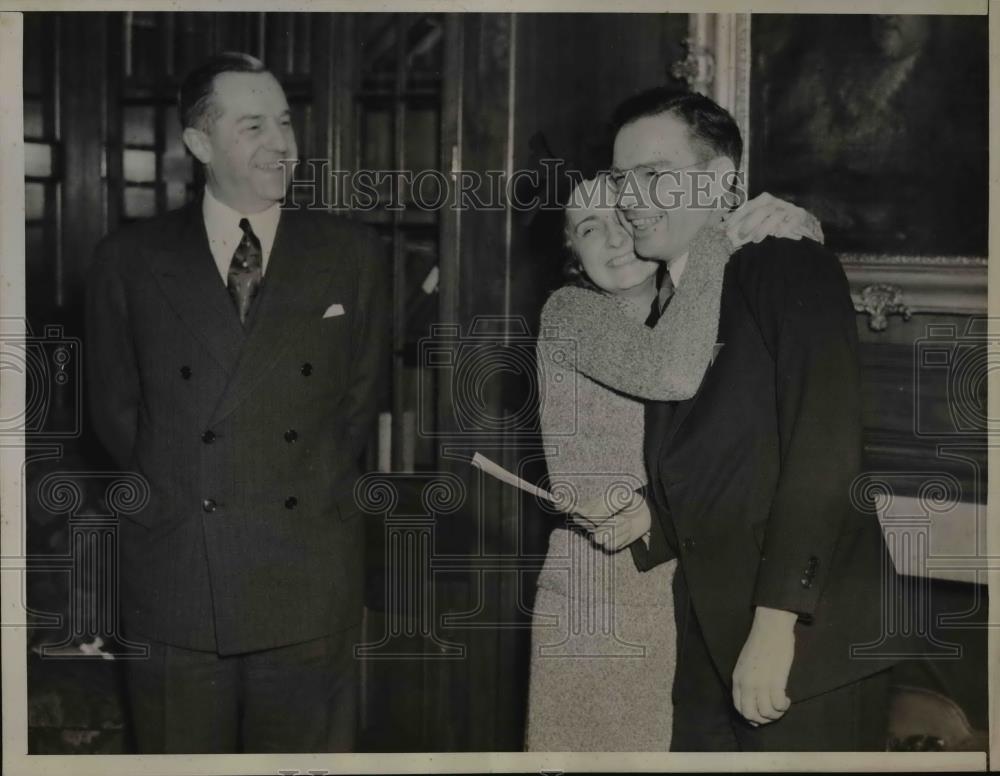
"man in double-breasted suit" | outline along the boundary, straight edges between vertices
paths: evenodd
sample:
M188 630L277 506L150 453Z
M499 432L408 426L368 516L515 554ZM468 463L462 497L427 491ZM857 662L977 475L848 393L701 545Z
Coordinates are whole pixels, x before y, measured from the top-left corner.
M885 748L889 672L895 653L883 623L898 589L875 512L852 500L852 487L861 470L861 399L855 316L844 272L835 256L815 242L769 238L736 251L725 264L716 354L695 397L683 402L648 402L644 446L650 482L646 496L653 515L649 552L651 565L678 556L675 597L679 636L672 749L683 751L768 750L826 751ZM707 97L654 90L636 96L619 107L614 155L617 180L651 184L622 187L619 207L634 231L637 254L664 262L674 284L683 290L686 262L693 260L695 242L721 219L726 189L743 153L741 135L731 116ZM662 187L653 197L653 184L664 176L672 178L674 196L668 198Z
M127 664L129 695L138 746L142 752L323 751L351 749L356 694L354 653L362 612L363 524L351 494L373 418L384 331L380 240L369 228L320 212L279 208L298 152L283 88L258 60L244 54L218 56L188 76L179 92L184 142L206 171L204 195L186 207L123 228L99 244L88 288L87 353L89 399L96 430L119 466L144 475L150 488L146 508L120 521L121 613L128 639L150 644L150 657Z

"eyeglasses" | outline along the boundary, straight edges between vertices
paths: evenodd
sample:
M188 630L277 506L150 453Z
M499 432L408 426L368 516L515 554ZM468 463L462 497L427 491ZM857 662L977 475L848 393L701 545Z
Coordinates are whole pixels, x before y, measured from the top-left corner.
M615 170L610 173L609 178L615 189L621 191L627 178L631 177L639 184L644 187L649 187L658 178L668 174L682 172L705 163L700 161L681 167L667 168L655 163L649 164L643 164L624 170Z

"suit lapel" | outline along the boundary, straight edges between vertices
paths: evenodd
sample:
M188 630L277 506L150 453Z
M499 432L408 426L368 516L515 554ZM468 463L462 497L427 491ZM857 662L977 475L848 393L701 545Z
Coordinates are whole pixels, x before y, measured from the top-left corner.
M323 245L323 234L314 222L298 210L286 210L282 214L260 292L251 309L247 336L229 386L213 414L216 422L232 412L248 395L289 344L295 341L297 331L305 324L318 325L323 311L322 306L333 268L330 262L321 260L317 252ZM345 250L349 246L337 246Z
M677 402L670 417L665 425L657 447L655 460L661 460L665 449L669 447L677 433L691 412L704 390L705 386L712 378L711 370L714 366L714 360L709 365L694 395L688 400ZM730 278L727 272L721 292L720 315L717 337L718 341L723 341L724 325L726 317L727 305L731 305L729 297L731 291L730 284Z
M230 373L237 362L245 334L225 286L222 281L210 249L202 215L200 199L181 210L178 229L171 242L153 249L153 272L162 290L179 316L225 370Z
M676 404L661 437L660 448L658 452L657 460L661 460L665 448L668 448L671 442L693 408L703 389L707 376L702 381L697 391L693 397L689 399Z

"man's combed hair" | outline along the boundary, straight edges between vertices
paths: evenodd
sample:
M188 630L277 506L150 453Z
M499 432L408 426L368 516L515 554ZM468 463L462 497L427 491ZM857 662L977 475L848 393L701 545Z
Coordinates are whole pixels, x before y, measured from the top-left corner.
M656 87L637 94L627 99L618 106L611 121L615 135L623 127L639 119L668 113L683 121L689 128L692 144L706 159L716 156L727 156L739 168L743 150L743 142L739 128L731 114L712 100L698 93L677 91L666 87Z
M263 63L251 55L239 52L224 52L209 59L187 75L180 88L178 97L179 115L183 128L191 127L206 130L217 117L217 109L212 99L215 76L228 72L259 73L268 72Z

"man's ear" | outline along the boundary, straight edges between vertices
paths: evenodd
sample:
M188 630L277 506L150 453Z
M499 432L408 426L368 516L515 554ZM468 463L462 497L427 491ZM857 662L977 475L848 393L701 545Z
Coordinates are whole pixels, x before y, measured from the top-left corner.
M743 188L741 177L732 159L727 156L717 156L710 161L708 167L713 174L713 197L717 199L722 209L727 211L741 204Z
M211 160L211 147L207 134L201 130L193 127L188 127L183 130L182 138L185 145L194 157L204 164L209 164Z

